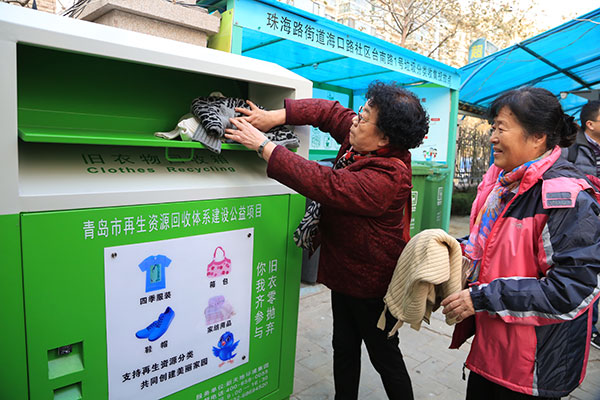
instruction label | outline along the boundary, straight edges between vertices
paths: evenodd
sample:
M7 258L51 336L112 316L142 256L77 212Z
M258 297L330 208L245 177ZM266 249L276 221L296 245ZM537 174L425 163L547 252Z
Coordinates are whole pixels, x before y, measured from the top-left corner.
M252 292L254 228L113 247L104 248L109 399L152 399L161 398L245 364L249 361L249 349L251 318L253 313ZM276 281L270 284L275 290Z

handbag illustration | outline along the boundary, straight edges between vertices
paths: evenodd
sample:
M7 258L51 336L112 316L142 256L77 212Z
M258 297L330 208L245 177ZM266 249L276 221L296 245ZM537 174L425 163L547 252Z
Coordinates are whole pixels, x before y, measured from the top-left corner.
M212 278L221 276L229 274L231 270L231 260L226 257L224 249L219 245L215 250L213 256L213 260L209 264L207 268L207 277ZM220 260L217 260L217 250L221 250L222 255Z
M220 295L212 297L208 300L208 305L204 311L207 326L210 325L221 322L226 320L235 314L232 305L226 300L224 296Z

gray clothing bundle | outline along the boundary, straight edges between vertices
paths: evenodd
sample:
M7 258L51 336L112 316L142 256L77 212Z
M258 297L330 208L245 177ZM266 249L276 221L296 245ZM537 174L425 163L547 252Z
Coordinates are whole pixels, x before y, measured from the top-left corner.
M207 97L198 97L192 103L191 110L194 116L201 122L192 139L203 144L212 151L220 153L221 149L222 139L227 128L236 128L228 119L241 116L242 114L235 111L235 107L251 109L244 99L236 98L220 97L214 96ZM264 134L276 144L280 144L290 149L294 149L299 147L299 141L296 135L289 129L282 125L271 129Z

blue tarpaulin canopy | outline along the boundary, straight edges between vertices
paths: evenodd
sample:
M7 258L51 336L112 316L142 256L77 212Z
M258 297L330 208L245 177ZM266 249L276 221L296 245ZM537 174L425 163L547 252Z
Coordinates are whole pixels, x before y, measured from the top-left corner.
M502 92L528 85L548 89L558 97L566 113L577 117L582 106L590 99L597 99L600 91L600 8L571 21L462 67L460 71L462 82L459 95L461 111L477 114L483 114L492 101Z
M362 32L322 17L274 0L229 0L226 9L232 13L233 30L230 51L258 59L274 62L314 82L315 86L328 85L352 91L356 94L365 89L373 80L394 81L407 86L431 83L452 89L458 89L459 83L458 70L444 64ZM218 10L225 14L224 0L198 0L197 4L206 7L209 11Z

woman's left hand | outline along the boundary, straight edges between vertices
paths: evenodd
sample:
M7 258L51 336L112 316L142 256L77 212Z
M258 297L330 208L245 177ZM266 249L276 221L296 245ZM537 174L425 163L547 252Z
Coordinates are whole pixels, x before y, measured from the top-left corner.
M475 312L469 289L464 289L447 297L441 302L441 306L443 306L443 314L446 314L447 318L456 320L456 322L461 322L470 316L475 314Z
M267 139L263 132L260 131L243 118L230 118L230 122L238 128L236 129L225 129L225 137L235 141L243 145L249 149L256 151L263 142Z

